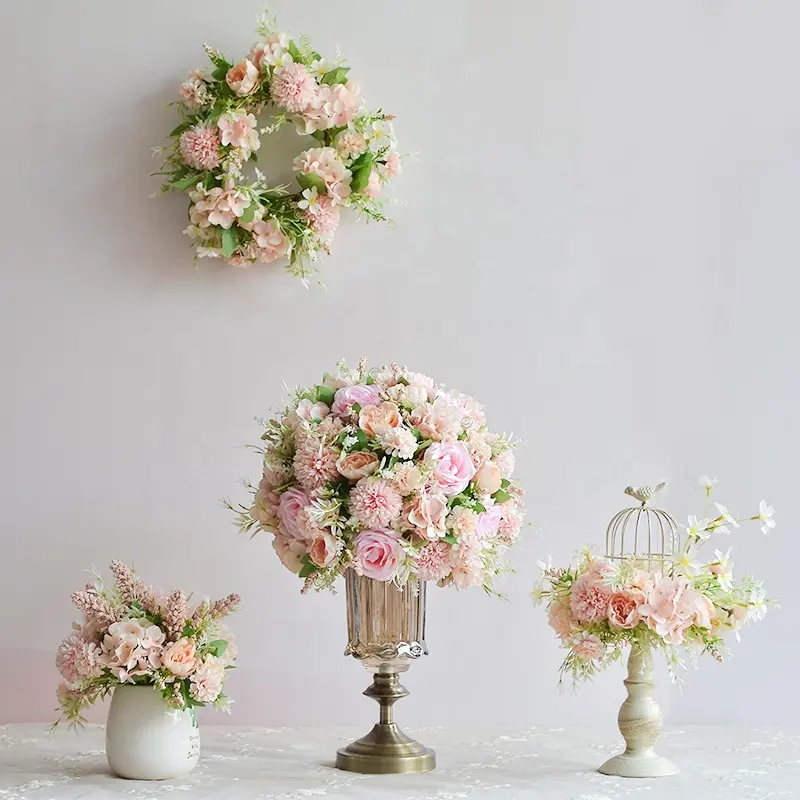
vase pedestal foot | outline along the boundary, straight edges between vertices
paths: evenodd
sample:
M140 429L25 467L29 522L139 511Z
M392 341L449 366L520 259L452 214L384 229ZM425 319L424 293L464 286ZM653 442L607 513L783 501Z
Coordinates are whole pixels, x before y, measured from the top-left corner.
M374 774L419 773L435 769L435 752L404 734L394 722L389 724L376 724L370 733L337 751L336 765L339 769L361 773Z
M673 762L666 758L651 752L649 753L624 753L614 757L605 762L598 770L602 774L630 778L649 778L673 776L679 774L680 770Z

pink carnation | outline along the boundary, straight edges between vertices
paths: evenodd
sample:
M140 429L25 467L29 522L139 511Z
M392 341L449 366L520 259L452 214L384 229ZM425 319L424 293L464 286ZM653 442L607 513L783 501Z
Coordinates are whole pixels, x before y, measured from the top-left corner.
M481 582L484 577L484 567L482 554L483 548L482 543L475 538L467 538L460 540L455 552L455 563L452 573L452 580L457 589L466 589Z
M645 600L644 592L634 589L614 592L610 596L607 614L610 627L621 629L633 629L640 623L639 607Z
M517 505L512 502L507 502L501 505L503 512L503 516L498 531L500 538L509 544L513 543L517 538L521 530L523 522L523 514Z
M597 660L605 653L605 647L599 637L584 631L574 642L572 646L573 653L579 658L583 660Z
M595 572L590 571L582 575L576 580L571 589L570 606L573 614L579 622L588 623L595 623L606 617L611 592L609 588L601 582L603 577Z
M87 640L81 632L80 625L76 627L72 634L63 640L59 645L56 657L56 666L68 686L73 689L88 678L99 677L102 673L102 667L99 660L101 655L100 648L95 644Z
M210 703L215 701L221 692L225 674L224 664L214 656L207 656L205 660L190 678L190 693L193 699L201 703Z
M569 601L562 598L558 598L553 601L548 610L548 621L551 627L562 641L568 639L571 635L577 623L572 615Z
M212 170L217 168L220 162L219 151L221 140L216 130L209 125L201 124L190 128L181 135L179 147L181 156L186 164L198 170Z
M389 153L386 162L386 176L391 179L402 172L401 160L399 154L394 150Z
M350 513L366 528L386 528L400 517L402 506L402 499L389 480L369 478L360 479L351 492L349 501Z
M271 98L275 104L293 113L299 113L306 109L314 98L318 88L314 79L302 64L291 63L277 69L272 79L270 90Z
M313 231L322 237L329 240L332 239L338 227L340 220L340 212L338 207L334 205L331 198L326 195L319 198L316 206L317 210L313 212L310 209L306 211L305 217Z
M452 568L452 545L442 541L434 541L423 547L417 554L416 571L420 581L437 581L442 580L448 576Z

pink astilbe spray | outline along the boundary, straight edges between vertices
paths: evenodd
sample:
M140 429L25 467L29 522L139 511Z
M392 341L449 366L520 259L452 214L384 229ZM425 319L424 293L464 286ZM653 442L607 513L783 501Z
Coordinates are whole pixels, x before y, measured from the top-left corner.
M186 622L187 612L187 598L183 590L178 589L171 593L167 601L163 618L164 624L166 629L167 637L170 641L177 641L181 636Z
M222 599L218 600L213 603L207 600L203 601L195 611L191 619L192 626L199 626L204 619L210 621L218 620L235 611L240 601L240 595L233 593Z
M110 564L110 570L114 577L117 591L122 601L128 605L137 601L145 610L152 613L157 611L155 595L151 587L137 577L133 569L127 565L117 560L113 560Z
M107 599L102 596L94 584L88 583L84 590L75 592L71 595L73 604L84 613L88 621L92 624L100 626L107 626L118 621L118 614Z

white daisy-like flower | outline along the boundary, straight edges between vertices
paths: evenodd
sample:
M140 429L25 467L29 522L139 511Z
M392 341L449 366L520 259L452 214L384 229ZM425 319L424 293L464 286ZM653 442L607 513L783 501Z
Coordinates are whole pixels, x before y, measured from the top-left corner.
M728 591L733 587L733 566L730 560L730 548L725 554L719 550L715 550L716 560L709 565L709 568L717 578L720 586L723 590Z
M693 538L704 541L710 538L711 533L708 529L708 519L698 520L697 516L692 515L687 518L686 534L689 539Z
M750 592L750 597L749 599L751 604L748 615L749 619L761 620L766 615L767 611L766 596L762 585L758 583L753 586Z
M700 566L696 560L699 547L697 543L689 542L680 554L675 561L675 565L685 576L694 576L700 573Z
M715 477L711 477L704 475L699 478L699 484L705 491L707 496L710 496L713 486L718 483L718 479Z
M719 515L711 524L713 532L729 535L730 531L726 525L731 525L734 527L739 527L739 524L725 506L719 503L715 503Z
M321 207L317 188L315 186L307 189L302 192L302 199L298 201L298 208L305 210L312 214L316 214L319 213Z
M776 521L773 519L775 511L773 506L768 505L765 501L761 500L759 506L759 513L754 519L761 521L763 523L761 527L761 532L766 535L770 530L776 527Z

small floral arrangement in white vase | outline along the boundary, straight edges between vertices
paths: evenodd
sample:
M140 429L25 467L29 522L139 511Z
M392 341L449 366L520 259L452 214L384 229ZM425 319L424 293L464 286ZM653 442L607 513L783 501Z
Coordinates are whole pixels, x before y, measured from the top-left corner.
M222 690L227 671L236 665L236 640L221 620L236 609L240 598L235 593L213 603L207 599L193 606L183 589L165 593L144 583L129 566L113 560L109 566L115 580L111 587L98 578L72 595L73 602L85 617L59 645L55 663L63 679L57 692L61 715L55 726L64 720L72 725L84 724L83 709L113 693L106 731L106 751L111 770L121 777L148 780L174 777L190 772L199 759L199 737L194 709L208 704L227 711L228 699Z
M661 729L660 711L652 697L652 651L663 652L671 675L677 682L684 655L694 662L700 654L708 653L721 663L729 651L724 638L732 632L738 640L743 625L762 619L772 601L767 599L762 584L747 575L734 580L730 551L715 550L712 558L703 559L699 553L714 535L728 535L744 521L756 521L764 534L775 527L774 509L762 500L756 514L737 519L726 507L710 500L715 479L700 478L709 502L704 517L688 516L683 545L654 569L645 556L639 558L595 557L589 548L583 550L576 565L561 569L540 561L543 576L533 594L535 602L546 604L549 623L567 652L560 673L571 677L574 684L592 677L608 665L621 660L630 646L627 677L628 697L620 712L619 725L628 746L625 753L610 760L599 771L625 777L654 777L676 773L678 768L651 750Z

